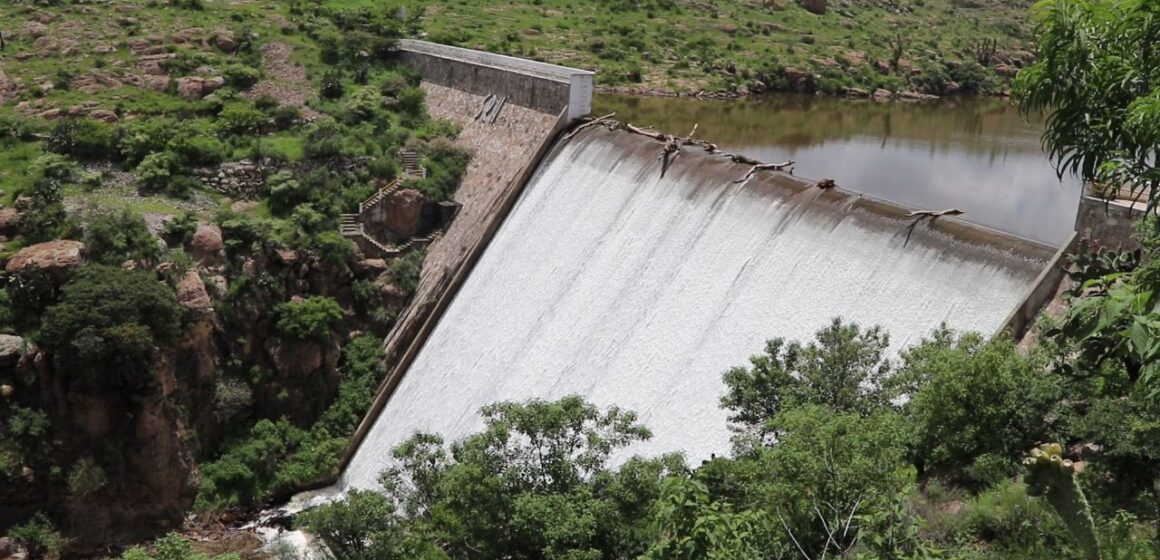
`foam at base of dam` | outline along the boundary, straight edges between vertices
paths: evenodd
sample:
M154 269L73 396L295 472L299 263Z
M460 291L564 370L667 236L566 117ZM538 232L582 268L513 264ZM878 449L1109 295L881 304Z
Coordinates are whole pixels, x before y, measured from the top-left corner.
M660 143L631 134L590 129L556 147L534 177L410 367L343 475L342 487L374 487L395 446L416 431L440 433L450 442L480 429L479 408L494 402L580 395L601 406L615 405L635 411L655 435L625 452L652 456L682 450L691 464L730 450L727 412L719 407L723 371L746 363L772 337L807 341L835 316L887 329L894 352L919 340L942 322L956 329L993 333L1028 291L1048 256L1044 249L999 242L989 234L971 236L921 223L907 242L908 218L849 194L819 189L781 173L761 173L747 183L734 183L749 167L697 152L681 155L661 178Z

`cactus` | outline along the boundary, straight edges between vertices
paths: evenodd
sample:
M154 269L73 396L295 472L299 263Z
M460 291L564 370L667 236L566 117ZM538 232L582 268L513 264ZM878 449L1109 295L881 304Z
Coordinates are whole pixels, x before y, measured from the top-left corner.
M1031 496L1044 496L1060 516L1083 551L1087 560L1100 560L1100 553L1094 520L1091 513L1091 509L1075 476L1077 471L1074 462L1063 458L1063 447L1059 443L1043 444L1033 449L1023 462L1028 471L1025 481Z

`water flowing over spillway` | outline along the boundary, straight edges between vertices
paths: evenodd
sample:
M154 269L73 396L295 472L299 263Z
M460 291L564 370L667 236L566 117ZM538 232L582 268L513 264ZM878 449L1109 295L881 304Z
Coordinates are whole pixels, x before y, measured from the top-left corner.
M972 240L919 225L906 243L907 220L850 195L818 189L781 174L765 173L743 184L733 184L748 168L702 154L682 155L661 178L660 144L637 136L600 129L585 132L557 147L538 171L400 383L343 476L342 487L374 487L379 471L390 463L391 449L416 431L440 432L449 442L480 429L479 408L492 402L579 394L600 406L617 405L638 412L655 437L632 447L628 453L650 455L682 450L693 465L713 453L728 454L730 432L719 399L723 392L722 373L763 349L764 340L775 337L807 341L834 316L886 328L894 351L919 340L942 322L956 329L994 332L1026 293L1044 264L1044 251L999 249L986 234Z

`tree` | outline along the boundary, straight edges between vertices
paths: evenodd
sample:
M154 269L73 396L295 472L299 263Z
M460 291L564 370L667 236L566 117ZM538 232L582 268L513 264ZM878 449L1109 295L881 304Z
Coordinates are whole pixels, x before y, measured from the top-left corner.
M864 330L856 324L843 324L840 318L834 318L830 325L816 332L816 341L805 346L795 341L787 344L783 338L767 341L765 353L750 358L751 368L736 367L723 374L728 391L722 399L722 406L734 412L729 419L738 425L742 432L767 438L776 435L767 422L782 411L795 407L813 404L826 406L837 412L853 411L869 413L888 401L881 387L882 381L889 372L891 366L884 356L890 338L877 327Z
M556 400L496 404L483 408L484 430L447 446L437 434L417 434L392 451L397 464L381 475L385 498L358 495L307 522L317 525L325 518L327 531L340 548L356 550L350 557L406 558L423 557L437 548L449 557L598 559L638 557L652 540L648 522L650 508L661 492L661 480L684 466L676 456L653 460L633 459L617 472L605 467L614 451L649 435L633 413L615 408L602 410L576 396Z
M1060 429L1049 420L1060 416L1052 413L1062 394L1058 377L1045 374L1033 361L1020 355L1013 341L1003 338L986 340L977 334L959 335L941 328L931 337L904 353L903 366L889 381L907 401L903 408L915 432L915 459L920 468L937 468L953 477L992 482L1016 473L1024 450Z
M856 515L890 506L898 496L915 481L915 473L908 461L909 430L905 419L897 413L885 410L868 416L847 412L836 412L824 407L812 405L781 413L771 421L782 435L778 443L762 453L759 459L766 480L756 487L759 505L776 517L784 532L783 537L811 558L847 552L858 539L858 527L850 521Z
M1070 172L1085 180L1127 186L1136 194L1147 193L1149 211L1160 201L1160 66L1155 62L1160 50L1160 4L1150 0L1101 1L1091 0L1043 0L1036 4L1033 12L1036 23L1038 61L1018 74L1015 91L1024 114L1047 113L1048 118L1043 140L1060 176Z
M47 309L37 341L53 351L58 370L82 382L114 387L133 392L145 390L153 386L152 356L155 346L174 340L180 330L181 310L171 290L154 279L150 273L97 265L90 265L77 270L62 288L60 301Z

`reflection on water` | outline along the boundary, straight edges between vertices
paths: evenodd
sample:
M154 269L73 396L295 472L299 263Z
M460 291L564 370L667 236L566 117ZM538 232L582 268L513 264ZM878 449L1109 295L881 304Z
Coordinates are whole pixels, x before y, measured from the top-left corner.
M699 100L687 98L643 98L605 95L597 99L596 115L615 111L620 120L653 127L676 134L685 134L698 123L697 137L718 143L724 150L737 151L763 161L795 160L797 174L813 178L833 177L842 187L913 207L929 209L960 208L966 211L965 219L1017 235L1054 244L1064 241L1073 228L1081 188L1073 177L1059 181L1040 147L1041 125L1025 122L1008 100L981 98L944 100L936 103L880 103L809 96L780 95L736 101Z

